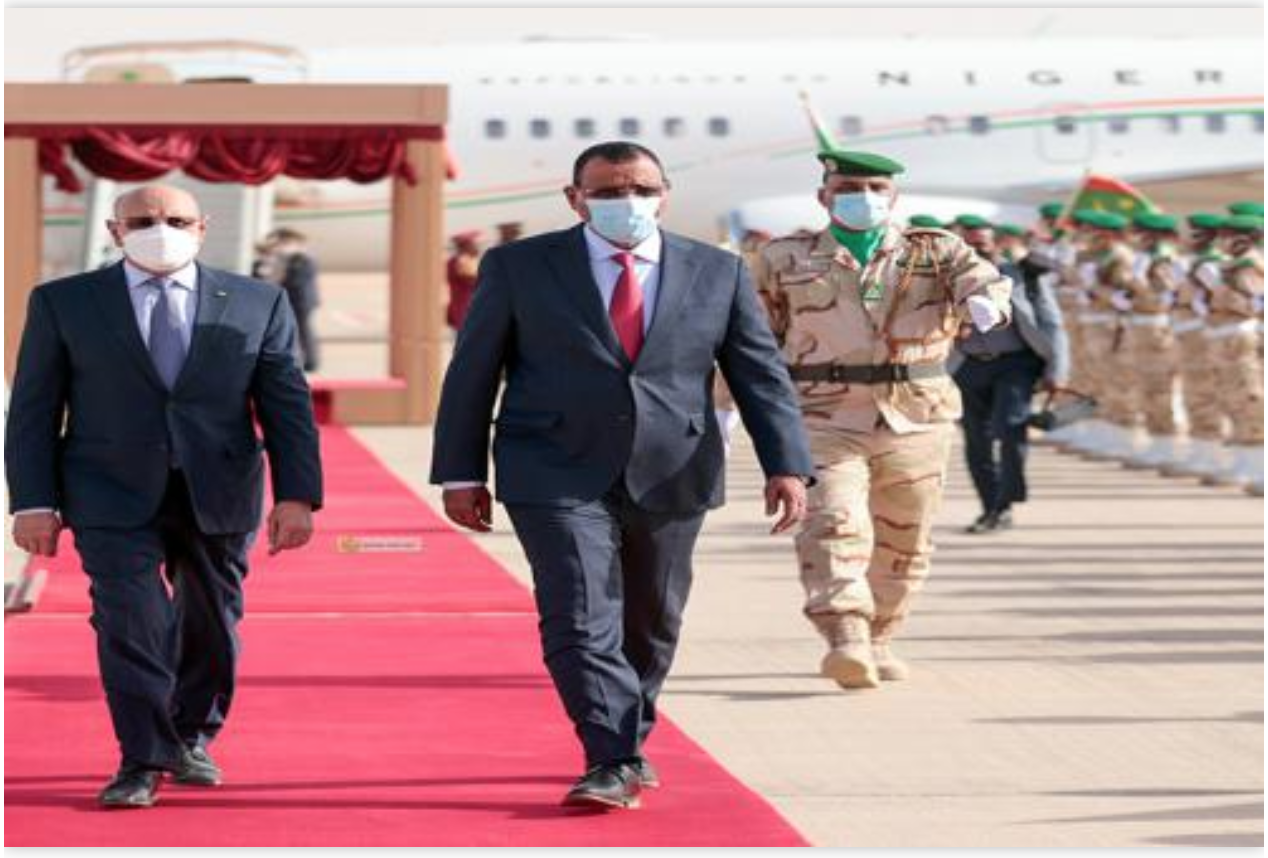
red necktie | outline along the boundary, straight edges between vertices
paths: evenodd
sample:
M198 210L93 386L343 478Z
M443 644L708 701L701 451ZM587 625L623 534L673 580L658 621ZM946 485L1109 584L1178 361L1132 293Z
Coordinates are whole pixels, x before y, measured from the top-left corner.
M617 282L609 308L609 314L612 325L631 362L636 361L644 341L643 320L644 296L635 271L635 256L628 252L614 254L611 258L621 264L622 272Z

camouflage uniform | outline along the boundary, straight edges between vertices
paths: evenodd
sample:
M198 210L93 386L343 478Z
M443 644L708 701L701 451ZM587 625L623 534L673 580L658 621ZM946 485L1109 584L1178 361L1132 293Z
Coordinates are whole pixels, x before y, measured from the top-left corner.
M1155 439L1172 438L1176 433L1174 398L1176 374L1176 346L1170 318L1170 313L1179 285L1186 277L1174 246L1164 243L1139 258L1139 268L1129 285L1131 308L1126 334L1127 355L1134 371L1147 432Z
M1212 293L1208 323L1205 333L1213 362L1215 386L1223 412L1230 418L1232 429L1229 443L1239 446L1262 446L1264 439L1264 412L1263 369L1260 351L1259 332L1263 293L1263 259L1260 251L1254 249L1225 263L1222 286Z
M1080 269L1084 282L1088 287L1088 303L1080 317L1087 359L1086 367L1093 394L1100 402L1100 415L1104 420L1129 430L1134 428L1137 417L1137 395L1128 350L1124 343L1125 336L1124 313L1115 305L1114 294L1128 291L1132 283L1134 258L1130 248L1117 241L1105 252L1087 251L1080 256Z
M864 270L830 232L775 240L765 248L757 265L756 282L796 384L817 467L818 482L810 491L808 515L796 540L806 614L833 647L837 645L845 617L867 617L873 643L886 643L908 611L930 568L932 518L940 505L953 423L962 413L958 389L942 368L965 314L967 298L986 295L1006 318L1010 312L1010 282L954 235L936 228L901 229L891 224ZM810 378L835 364L853 369L886 365L926 366L934 370L928 377L871 384Z
M1177 284L1176 302L1172 310L1173 330L1177 345L1179 370L1183 400L1188 427L1188 436L1191 441L1220 442L1223 432L1223 423L1217 389L1212 380L1214 365L1210 355L1211 349L1204 335L1212 290L1219 288L1225 257L1212 247L1198 252L1191 262L1187 276Z

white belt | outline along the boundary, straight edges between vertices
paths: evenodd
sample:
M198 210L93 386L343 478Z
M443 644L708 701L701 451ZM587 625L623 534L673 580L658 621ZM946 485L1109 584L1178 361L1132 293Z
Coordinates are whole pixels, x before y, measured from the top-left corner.
M1129 320L1130 324L1134 326L1147 327L1156 327L1161 328L1170 326L1170 317L1166 314L1133 314Z
M1117 318L1115 314L1107 313L1083 313L1078 315L1078 321L1082 324L1112 324L1116 322Z
M1258 333L1258 322L1252 318L1238 322L1231 323L1207 329L1204 334L1207 339L1220 339L1229 338L1242 333Z
M1205 322L1201 317L1174 321L1173 326L1173 331L1178 334L1191 332L1203 328Z

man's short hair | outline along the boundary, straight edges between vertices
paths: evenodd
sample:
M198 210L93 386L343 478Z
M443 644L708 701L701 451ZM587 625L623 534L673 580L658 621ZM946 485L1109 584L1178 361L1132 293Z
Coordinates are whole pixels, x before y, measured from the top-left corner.
M582 152L574 162L572 181L573 187L579 187L582 173L585 167L590 161L598 159L617 164L630 162L645 157L654 163L660 172L663 181L668 185L663 165L657 155L649 149L639 144L627 141L611 141L593 145Z

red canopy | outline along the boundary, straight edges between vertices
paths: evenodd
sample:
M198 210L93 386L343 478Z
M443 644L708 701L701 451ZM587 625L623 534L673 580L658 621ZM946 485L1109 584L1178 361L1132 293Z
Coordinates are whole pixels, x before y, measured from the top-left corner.
M304 179L346 179L363 184L397 176L412 185L416 183L415 171L406 158L406 143L412 139L442 140L444 134L441 126L328 126L254 125L237 127L126 125L75 127L60 125L35 126L5 125L5 137L32 137L39 140L40 169L56 177L58 189L73 193L82 190L82 183L68 162L71 154L94 175L118 181L137 182L152 180L177 169L203 181L259 185L281 175Z

